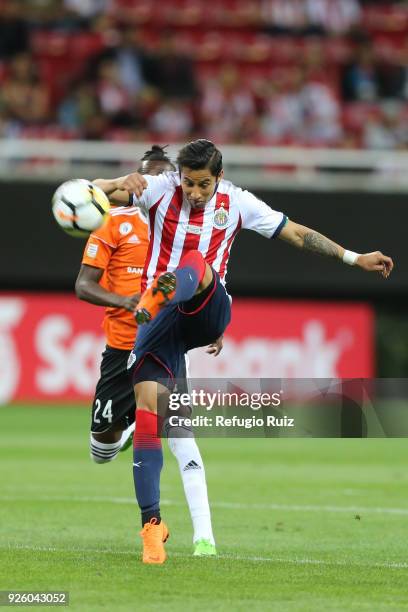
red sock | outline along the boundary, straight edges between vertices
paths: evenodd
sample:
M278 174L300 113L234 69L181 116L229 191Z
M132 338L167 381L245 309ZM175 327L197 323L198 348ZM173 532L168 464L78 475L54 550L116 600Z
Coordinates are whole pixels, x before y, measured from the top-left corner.
M199 251L195 250L191 250L186 253L182 258L179 263L178 268L190 267L197 273L198 283L201 283L205 273L206 267L206 263L203 256Z
M162 418L150 411L143 409L136 409L136 423L133 441L134 448L161 448L161 439L160 435L161 431Z

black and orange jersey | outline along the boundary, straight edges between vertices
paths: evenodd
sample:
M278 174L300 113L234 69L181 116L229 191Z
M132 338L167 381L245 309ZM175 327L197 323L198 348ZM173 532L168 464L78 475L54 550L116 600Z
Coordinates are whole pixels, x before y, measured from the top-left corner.
M84 251L82 263L91 266L99 268L104 271L100 284L109 291L126 296L130 296L140 292L141 279L148 246L148 226L142 212L137 207L118 207L111 209L108 219L100 229L90 235ZM114 348L128 350L133 349L137 328L133 314L122 308L107 307L105 313L103 325L108 345Z

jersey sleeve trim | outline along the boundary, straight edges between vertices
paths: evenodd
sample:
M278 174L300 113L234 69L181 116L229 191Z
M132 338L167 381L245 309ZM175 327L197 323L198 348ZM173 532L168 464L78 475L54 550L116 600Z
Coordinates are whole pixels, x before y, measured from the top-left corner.
M283 215L283 219L282 220L278 226L273 234L272 233L271 239L273 239L277 238L286 224L288 220L288 217L285 215Z
M94 234L92 235L92 239L97 239L99 240L111 248L115 249L116 247L117 249L117 245L112 244L108 242L99 236L98 236Z
M107 266L97 262L98 261L95 261L91 262L91 261L87 259L86 261L82 260L82 265L83 265L95 268L102 270L106 270Z

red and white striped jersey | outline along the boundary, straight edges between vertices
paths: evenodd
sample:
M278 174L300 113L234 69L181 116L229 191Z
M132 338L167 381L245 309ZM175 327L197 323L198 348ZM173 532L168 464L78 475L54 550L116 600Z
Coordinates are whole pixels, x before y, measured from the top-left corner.
M178 172L168 172L156 176L144 175L148 185L140 199L134 198L134 203L146 211L149 221L149 245L142 280L142 291L151 284L155 277L165 271L173 271L178 265L185 253L190 250L199 250L207 261L219 274L222 282L225 283L229 255L234 238L241 229L251 229L266 237L270 238L278 234L286 221L286 217L283 213L272 210L268 205L258 199L251 193L240 188L225 180L221 180L216 192L209 202L202 208L193 209L183 195Z

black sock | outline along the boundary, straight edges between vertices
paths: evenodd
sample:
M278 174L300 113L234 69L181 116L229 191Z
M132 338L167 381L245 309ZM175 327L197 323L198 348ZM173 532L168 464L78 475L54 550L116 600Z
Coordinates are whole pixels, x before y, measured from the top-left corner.
M152 518L156 518L157 519L156 524L160 524L161 522L160 510L158 509L154 509L156 510L152 510L146 511L141 513L142 521L142 527L147 523L149 523Z

